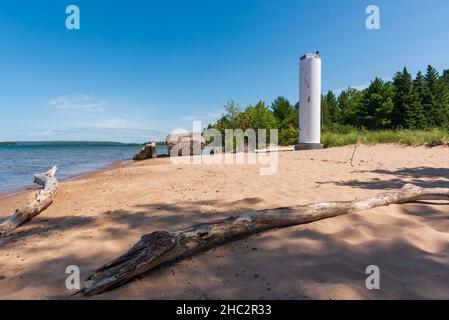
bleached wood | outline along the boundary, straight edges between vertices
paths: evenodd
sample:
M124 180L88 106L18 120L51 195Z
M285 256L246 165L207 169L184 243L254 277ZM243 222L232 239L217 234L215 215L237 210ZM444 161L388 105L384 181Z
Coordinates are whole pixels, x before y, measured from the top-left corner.
M160 266L199 252L216 245L271 229L280 228L309 223L319 220L370 209L376 207L415 202L421 200L449 200L449 189L424 189L415 185L407 184L402 189L385 192L365 199L345 202L326 202L301 206L248 212L241 215L209 223L201 224L182 230L174 232L158 231L145 235L126 253L96 270L86 279L82 293L89 295L99 294L103 292L120 286L134 278Z
M36 194L34 199L23 208L15 211L7 220L0 224L0 236L5 236L18 227L28 221L32 219L50 206L54 200L59 184L58 180L56 179L55 174L58 168L55 166L46 173L38 174L34 174L34 183L35 183L43 187Z

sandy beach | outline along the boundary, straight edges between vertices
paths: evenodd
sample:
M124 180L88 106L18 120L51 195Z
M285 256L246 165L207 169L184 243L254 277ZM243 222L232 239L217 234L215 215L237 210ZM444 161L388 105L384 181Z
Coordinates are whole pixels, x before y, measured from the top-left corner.
M449 187L449 148L406 147L386 144L358 147L352 167L349 160L353 151L353 146L312 151L279 153L279 170L274 176L261 176L257 165L188 165L172 164L169 158L143 161L90 174L62 183L55 201L50 208L9 236L0 239L0 299L80 299L65 288L66 270L67 265L79 265L83 279L93 270L129 249L144 234L157 230L174 231L197 223L210 221L246 211L337 200L353 200L413 183L423 187ZM145 277L91 299L378 299L449 299L449 223L448 206L440 202L424 202L416 204L395 205L325 220L305 225L267 232L224 245L150 273ZM23 206L31 195L30 191L0 199L0 220L4 219L16 209ZM381 290L367 290L365 286L365 267L376 264L381 270Z

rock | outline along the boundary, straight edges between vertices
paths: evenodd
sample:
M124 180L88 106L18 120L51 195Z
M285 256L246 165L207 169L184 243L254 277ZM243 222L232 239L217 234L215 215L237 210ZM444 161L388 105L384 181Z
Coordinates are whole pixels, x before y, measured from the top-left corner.
M427 144L426 146L430 148L433 148L439 146L445 145L445 143L440 140L433 140L433 141Z
M204 138L201 134L189 133L183 134L171 134L166 137L166 142L169 156L177 156L200 155L205 147L206 143ZM174 149L174 152L171 151Z
M145 145L141 151L133 157L133 160L138 161L144 160L147 159L157 158L156 145L155 143L147 143L149 144L145 144Z

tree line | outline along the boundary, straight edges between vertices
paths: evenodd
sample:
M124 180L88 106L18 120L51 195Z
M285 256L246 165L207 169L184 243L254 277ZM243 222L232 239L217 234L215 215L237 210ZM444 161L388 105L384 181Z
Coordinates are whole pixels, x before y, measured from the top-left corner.
M330 91L321 98L323 130L341 130L341 128L352 127L369 130L398 129L409 129L428 130L434 128L440 128L449 129L449 70L444 70L441 76L435 68L429 65L425 73L419 72L414 78L406 68L396 73L391 81L385 81L380 78L375 78L367 88L360 90L350 87L344 90L337 96L334 92ZM208 127L217 129L224 134L224 129L279 129L279 145L291 145L297 143L299 131L299 103L292 105L285 97L279 97L268 106L262 101L250 106L243 110L232 100L227 103L223 116L216 122Z

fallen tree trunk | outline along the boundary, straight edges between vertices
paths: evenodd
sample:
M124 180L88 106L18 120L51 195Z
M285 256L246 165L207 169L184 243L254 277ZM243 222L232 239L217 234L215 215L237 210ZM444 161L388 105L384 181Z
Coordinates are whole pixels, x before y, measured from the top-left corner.
M52 204L58 188L59 183L55 176L57 169L56 165L46 173L38 174L34 175L34 183L35 183L43 187L36 194L35 198L23 208L14 212L7 220L0 224L0 236L6 235L21 225L38 215Z
M415 185L407 184L402 189L386 192L365 199L345 202L327 202L295 207L287 207L260 211L248 212L236 217L232 217L210 223L197 225L190 228L171 233L166 231L158 231L145 235L126 253L96 270L86 279L82 293L86 295L98 294L117 287L159 266L193 254L218 244L271 229L293 226L377 207L414 202L421 200L449 200L449 189L424 189Z

